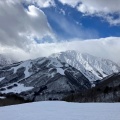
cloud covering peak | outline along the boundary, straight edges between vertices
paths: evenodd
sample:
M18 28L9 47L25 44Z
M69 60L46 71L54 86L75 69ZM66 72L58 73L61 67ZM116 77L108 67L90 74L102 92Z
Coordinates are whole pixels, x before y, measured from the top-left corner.
M77 39L69 42L53 43L34 44L28 45L29 49L29 51L25 51L19 48L4 47L0 46L0 50L3 54L7 54L18 59L18 60L35 59L33 58L48 56L54 53L56 53L69 50L74 50L78 51L82 53L88 53L95 56L103 58L109 59L117 63L120 63L120 54L119 56L120 48L120 38L114 37L110 37L108 38L94 39L82 41L78 40ZM18 55L19 53L19 57Z

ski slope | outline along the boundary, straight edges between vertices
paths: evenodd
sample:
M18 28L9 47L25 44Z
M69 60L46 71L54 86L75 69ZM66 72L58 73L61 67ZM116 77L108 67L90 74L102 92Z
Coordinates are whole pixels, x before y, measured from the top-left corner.
M6 107L0 107L0 120L120 120L120 104L118 103L76 103L58 102L38 102L34 103L30 103L21 105L10 106Z

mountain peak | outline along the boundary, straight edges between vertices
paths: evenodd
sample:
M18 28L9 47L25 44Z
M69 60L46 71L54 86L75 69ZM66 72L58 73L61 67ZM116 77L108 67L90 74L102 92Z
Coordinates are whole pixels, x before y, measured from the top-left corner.
M101 58L100 57L96 57L87 53L81 53L77 51L73 50L69 50L69 51L62 52L51 55L51 57L56 58L57 58L61 61L69 64L77 69L83 73L90 81L94 81L102 79L105 77L114 73L116 73L120 71L120 67L115 63L110 60Z

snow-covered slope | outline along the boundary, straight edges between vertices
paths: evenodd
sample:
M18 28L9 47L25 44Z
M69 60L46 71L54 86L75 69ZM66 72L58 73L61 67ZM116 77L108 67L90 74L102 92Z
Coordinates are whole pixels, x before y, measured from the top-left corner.
M6 65L11 64L15 62L15 60L14 60L9 57L8 57L5 55L0 54L0 67Z
M76 103L58 102L37 102L35 103L31 103L27 104L19 105L4 107L0 107L0 119L3 120L119 120L120 118L120 104L118 103L100 103L102 104L96 103Z
M103 79L105 77L114 73L116 73L120 71L120 67L115 63L107 59L104 59L93 56L86 53L82 53L72 50L73 51L68 51L54 54L51 56L49 57L57 58L61 61L69 64L82 72L82 74L86 76L90 81L94 81Z
M58 60L55 58L40 58L33 60L29 60L22 62L17 63L0 68L0 92L5 94L10 93L16 94L17 93L19 94L26 99L37 101L38 100L61 99L66 95L70 94L74 92L78 92L82 90L87 89L91 87L91 85L88 79L79 71L68 64L67 63L63 63Z
M82 54L78 52L74 51L65 51L67 52L57 53L59 54L54 54L48 57L44 57L33 60L29 60L16 63L8 65L4 65L6 66L0 68L0 93L6 94L10 93L14 94L18 94L26 99L33 100L33 101L42 100L56 99L60 100L67 95L68 95L75 92L75 93L83 90L91 88L91 84L90 81L94 81L99 80L103 78L116 72L120 71L120 68L113 62L109 60L98 58L88 54Z

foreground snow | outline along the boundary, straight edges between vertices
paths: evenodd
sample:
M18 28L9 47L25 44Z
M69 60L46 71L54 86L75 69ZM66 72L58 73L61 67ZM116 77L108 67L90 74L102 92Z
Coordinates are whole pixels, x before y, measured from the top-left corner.
M38 103L34 103L19 105L5 107L1 107L0 110L0 119L3 120L120 120L120 104L118 103L99 103L101 104L95 103L75 103L57 102L36 102Z

